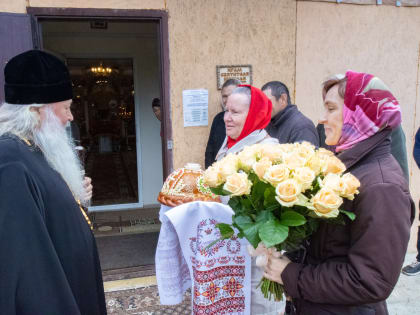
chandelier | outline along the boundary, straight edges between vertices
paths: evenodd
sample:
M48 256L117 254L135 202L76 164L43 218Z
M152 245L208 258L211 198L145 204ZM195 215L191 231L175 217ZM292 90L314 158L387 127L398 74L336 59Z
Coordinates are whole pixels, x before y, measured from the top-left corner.
M119 110L118 115L121 119L127 120L131 118L132 116L132 112L128 110L127 106L123 104L119 106Z
M90 68L90 72L96 75L108 76L109 75L115 70L110 67L104 67L101 65L99 66Z

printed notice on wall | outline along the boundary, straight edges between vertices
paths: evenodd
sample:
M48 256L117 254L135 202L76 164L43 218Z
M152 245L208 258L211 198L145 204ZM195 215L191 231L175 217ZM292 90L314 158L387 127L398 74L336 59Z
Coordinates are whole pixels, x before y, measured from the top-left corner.
M208 126L208 90L204 89L198 89L196 90L183 90L183 105L184 123L184 127L199 126Z

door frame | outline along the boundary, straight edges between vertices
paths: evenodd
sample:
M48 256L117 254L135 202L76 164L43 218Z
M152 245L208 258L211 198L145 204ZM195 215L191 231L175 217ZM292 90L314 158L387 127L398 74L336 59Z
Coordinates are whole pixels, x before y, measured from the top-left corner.
M163 182L173 170L173 151L172 130L170 96L169 90L170 86L169 75L169 45L168 22L168 12L163 10L108 9L84 8L63 8L41 7L27 7L27 13L31 15L32 19L32 36L35 48L42 48L42 36L40 28L40 21L45 20L108 20L131 21L157 21L159 26L158 32L159 38L160 72L160 79L161 107L163 118L162 122L163 126L162 144Z

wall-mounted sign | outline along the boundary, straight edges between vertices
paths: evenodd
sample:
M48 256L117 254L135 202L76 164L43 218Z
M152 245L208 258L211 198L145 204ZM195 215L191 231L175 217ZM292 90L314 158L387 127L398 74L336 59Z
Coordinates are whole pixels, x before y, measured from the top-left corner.
M90 23L90 27L93 29L107 29L107 21L102 20L100 20L95 21L91 21Z
M248 84L252 85L252 65L222 65L216 66L217 78L217 89L221 89L223 84L226 80L234 78L240 80L244 84Z
M208 126L208 90L204 89L198 89L196 90L183 90L183 107L184 123L184 127L199 126Z

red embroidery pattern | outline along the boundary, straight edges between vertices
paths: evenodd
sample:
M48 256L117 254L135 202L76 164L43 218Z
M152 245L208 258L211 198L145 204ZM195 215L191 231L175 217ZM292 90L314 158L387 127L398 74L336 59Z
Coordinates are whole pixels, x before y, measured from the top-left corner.
M235 256L231 257L227 256L224 256L217 258L217 263L222 264L220 265L225 265L231 262L231 261L235 263L240 265L245 263L245 257L243 256ZM211 259L203 261L197 259L193 256L190 257L190 258L192 265L198 269L202 268L203 266L207 267L211 267L210 268L214 266L216 262L216 259Z
M209 246L212 242L221 238L220 232L216 226L218 222L214 219L204 219L198 224L197 229L197 235L194 237L190 237L190 247L193 253L196 255L199 253L203 256L207 257L208 256L210 257L215 255L220 249L226 245L226 241L224 240L218 241L217 243L210 247Z
M244 264L245 262L245 257L243 256L235 256L233 259L235 263L240 264Z
M213 303L217 295L220 290L220 288L215 285L214 282L211 282L206 291L202 293L202 296L206 297Z
M227 256L223 256L218 258L218 263L221 264L226 264L230 262L231 258Z
M237 291L243 288L243 285L241 284L232 277L224 287L223 285L223 290L228 291L231 296L233 297L236 295Z
M194 289L194 297L199 297L200 296L200 292L198 290L196 286Z
M236 254L240 251L241 247L240 243L237 239L236 236L234 236L228 241L227 246L227 251L231 254Z
M244 313L244 303L245 297L240 297L238 298L233 298L221 299L213 304L209 306L196 305L195 303L193 306L193 315L211 315L220 314L220 315L236 313Z
M218 259L211 259L207 260L205 264L206 268L211 268L216 264L217 260Z
M245 299L243 290L243 283L245 276L245 266L229 266L221 266L205 271L198 270L193 266L194 287L193 310L193 314L207 314L224 314L245 312Z

